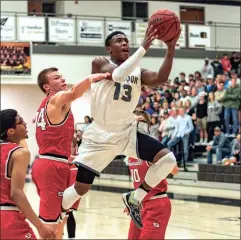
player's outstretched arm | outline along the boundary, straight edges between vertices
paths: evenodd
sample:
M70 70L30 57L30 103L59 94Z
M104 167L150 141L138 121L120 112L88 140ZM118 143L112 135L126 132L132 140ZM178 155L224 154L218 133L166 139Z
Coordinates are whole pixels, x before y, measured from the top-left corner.
M142 84L145 85L149 86L151 87L160 85L167 81L171 71L172 67L175 50L175 46L178 39L180 35L181 31L180 31L176 38L175 38L169 42L165 42L168 48L166 53L164 61L160 68L158 72L155 72L144 69L142 69L142 76L141 74Z
M29 163L30 163L30 153L27 149L23 148L22 148L15 150L12 155L10 161L10 166L12 162L11 181L11 197L14 202L19 209L24 215L37 229L41 237L45 239L55 239L55 232L44 225L35 213L32 208L23 190L25 184L25 180L27 168Z
M57 108L62 108L64 105L69 104L73 101L82 96L89 88L92 82L93 83L99 81L110 76L110 73L95 73L97 74L92 74L83 80L76 84L70 89L66 91L61 91L57 93L51 98L49 103Z
M152 25L147 29L146 34L144 40L141 47L130 57L124 62L121 65L117 67L115 65L111 64L107 61L107 59L99 57L95 58L92 63L92 73L101 72L108 72L112 73L111 77L110 79L116 82L120 82L120 83L124 81L128 75L130 75L140 62L142 58L151 45L152 41L158 37L156 34L157 33L157 29L153 29Z

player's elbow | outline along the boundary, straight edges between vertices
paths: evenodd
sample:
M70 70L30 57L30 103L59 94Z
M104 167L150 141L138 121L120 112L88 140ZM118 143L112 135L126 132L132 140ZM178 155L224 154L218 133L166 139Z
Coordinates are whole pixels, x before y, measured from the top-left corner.
M173 175L177 175L179 173L179 169L177 165L173 168L173 169L171 173Z
M117 67L112 73L112 80L116 82L120 82L119 83L123 82L124 77L124 73L123 75L122 73Z
M17 202L19 198L19 197L22 193L24 191L20 190L22 189L12 188L10 194L10 198L11 196L12 201Z

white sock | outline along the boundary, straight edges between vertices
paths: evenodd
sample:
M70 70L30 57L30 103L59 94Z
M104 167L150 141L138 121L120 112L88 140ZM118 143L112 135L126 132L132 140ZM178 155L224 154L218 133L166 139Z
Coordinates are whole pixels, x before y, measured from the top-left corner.
M134 192L134 196L133 197L138 203L138 204L142 202L143 198L144 199L148 192L147 193L144 189L140 188L137 188Z
M76 201L80 199L81 196L77 193L74 187L74 185L71 186L64 191L63 196L62 202L62 206L64 210L68 210Z

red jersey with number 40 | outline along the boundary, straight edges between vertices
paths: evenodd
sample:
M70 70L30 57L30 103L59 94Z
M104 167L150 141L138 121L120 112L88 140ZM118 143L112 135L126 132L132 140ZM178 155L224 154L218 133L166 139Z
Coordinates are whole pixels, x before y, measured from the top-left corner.
M71 110L68 113L65 118L61 123L57 124L51 124L48 119L47 112L47 105L50 99L54 95L52 95L45 98L42 102L39 108L35 118L36 128L36 138L39 149L39 154L52 154L60 156L69 157L70 155L71 143L74 133L74 119Z
M147 161L142 161L142 160L129 157L128 160L128 166L131 174L135 189L139 187L144 180L147 172L150 167L150 166ZM143 201L149 200L151 197L159 193L168 191L167 190L167 182L165 178L163 181L162 181L147 194Z
M11 175L10 177L8 173L9 167L9 161L13 152L18 149L22 147L17 144L8 142L2 142L1 140L1 156L0 161L1 173L0 171L1 177L1 182L0 180L1 186L1 192L0 205L3 206L15 206L15 204L12 200L10 195L11 189Z

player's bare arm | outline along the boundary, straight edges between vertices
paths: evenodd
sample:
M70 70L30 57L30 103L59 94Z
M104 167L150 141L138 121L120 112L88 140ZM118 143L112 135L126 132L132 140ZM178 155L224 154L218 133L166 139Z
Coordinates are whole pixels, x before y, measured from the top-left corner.
M25 184L25 180L27 168L30 161L30 153L27 149L23 148L21 148L14 151L11 157L10 162L9 174L11 177L11 196L12 200L16 203L16 205L19 209L24 215L37 229L39 233L42 238L55 239L55 233L44 225L40 220L33 210L23 190Z
M172 40L168 42L165 42L168 48L166 53L164 61L158 72L150 71L146 69L142 69L142 73L141 76L142 80L142 84L148 86L152 87L160 85L167 81L171 71L172 67L175 50L175 46L178 39L180 35L181 31L180 31L178 35Z
M92 73L103 72L107 72L111 73L111 76L107 79L109 80L113 80L117 82L121 82L125 80L125 79L136 67L149 48L153 40L157 38L158 37L156 34L157 30L152 28L154 27L152 25L147 29L145 37L141 47L130 57L126 60L122 62L116 62L116 65L120 65L118 66L113 65L115 64L110 64L108 60L106 58L102 57L96 57L92 62ZM120 36L113 39L112 42L118 46L118 44L121 49L128 49L128 41L126 37L124 36ZM108 46L107 49L108 51Z
M89 88L91 84L92 83L96 82L108 77L111 74L107 73L97 73L89 76L84 79L78 83L72 86L72 88L66 91L60 91L55 94L50 100L47 107L47 114L52 124L60 123L66 116L66 115L70 109L71 105L72 102L77 99L81 97Z

